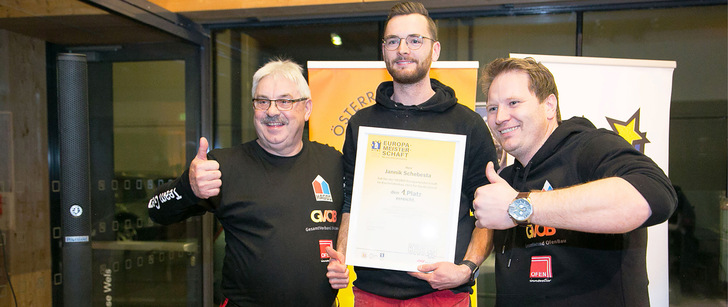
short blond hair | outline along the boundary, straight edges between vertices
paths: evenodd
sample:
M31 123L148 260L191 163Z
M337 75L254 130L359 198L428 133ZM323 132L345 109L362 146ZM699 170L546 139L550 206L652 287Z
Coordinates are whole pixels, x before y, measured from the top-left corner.
M524 71L529 77L529 89L542 103L551 93L555 96L557 103L557 122L561 122L560 110L558 104L558 90L553 76L549 69L541 63L530 57L524 59L520 58L499 58L494 60L481 69L481 76L479 83L485 96L487 103L489 89L496 77L501 74L512 71Z

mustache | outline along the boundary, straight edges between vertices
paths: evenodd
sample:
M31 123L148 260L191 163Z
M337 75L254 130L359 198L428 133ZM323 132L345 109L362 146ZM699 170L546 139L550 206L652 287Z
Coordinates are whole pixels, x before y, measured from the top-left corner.
M411 61L415 63L419 63L420 62L416 59L412 58L408 58L400 56L397 57L390 62L394 63L398 61Z
M261 123L266 125L271 124L280 124L285 125L289 123L289 121L284 117L283 117L279 114L280 115L272 116L267 116L261 120Z

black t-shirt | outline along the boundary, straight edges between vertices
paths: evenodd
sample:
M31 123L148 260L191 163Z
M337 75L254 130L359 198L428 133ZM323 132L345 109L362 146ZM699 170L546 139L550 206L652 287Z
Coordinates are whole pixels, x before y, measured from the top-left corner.
M150 205L150 217L159 222L170 222L209 210L214 212L226 232L226 248L223 268L222 293L238 306L330 306L334 302L337 291L332 289L326 276L326 267L329 260L321 247L330 244L335 247L342 199L342 171L341 154L333 148L313 142L304 141L303 151L292 157L281 157L270 154L253 141L232 148L212 150L207 156L219 162L222 175L221 195L199 203L190 190L186 172L182 177L165 188L160 188L161 193L175 187L183 199Z

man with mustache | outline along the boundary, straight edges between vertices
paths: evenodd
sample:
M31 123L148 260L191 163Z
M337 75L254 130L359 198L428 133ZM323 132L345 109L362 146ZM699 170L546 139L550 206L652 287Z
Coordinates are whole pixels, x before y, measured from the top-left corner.
M413 2L398 3L391 9L386 23L382 45L383 58L393 81L381 83L376 92L376 104L359 111L349 120L343 150L344 155L345 197L337 250L327 249L332 258L328 268L328 275L332 288L339 289L347 287L349 280L349 273L345 264L346 245L359 127L364 126L466 135L467 139L461 191L457 241L454 263L442 262L418 266L419 272L408 272L356 267L357 278L354 284L355 305L376 306L470 306L469 294L479 266L491 250L491 231L474 227L475 219L470 215L474 190L487 182L484 171L487 162L497 160L492 139L482 118L472 110L458 103L454 91L449 87L429 77L431 63L439 58L441 45L437 40L437 30L435 24L422 4Z
M333 245L338 231L338 219L343 197L341 155L335 148L302 139L305 121L309 118L313 107L309 88L298 64L287 60L272 60L254 73L252 88L255 127L258 139L231 148L215 149L207 153L208 141L201 137L198 153L184 174L172 182L160 186L148 205L149 215L156 223L171 224L208 211L213 212L225 231L226 245L222 281L223 306L332 306L337 290L331 288L325 275L329 258L323 247Z

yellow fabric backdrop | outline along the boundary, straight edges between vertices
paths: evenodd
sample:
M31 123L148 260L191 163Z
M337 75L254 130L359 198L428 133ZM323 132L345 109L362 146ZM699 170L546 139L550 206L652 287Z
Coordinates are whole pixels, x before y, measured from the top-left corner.
M375 93L378 85L384 81L392 81L391 77L386 70L384 62L378 61L346 62L308 61L308 76L313 104L313 111L309 120L309 139L326 144L341 150L343 146L345 130L350 117L359 110L375 103ZM441 61L433 63L430 76L453 88L460 103L474 109L476 93L478 61Z
M344 141L346 128L349 118L358 111L375 103L375 94L377 87L381 82L393 80L386 70L384 62L378 61L344 62L334 61L308 61L308 78L313 104L313 109L309 122L309 136L310 140L329 145L341 151ZM441 61L433 63L430 76L453 88L460 103L474 109L477 83L477 71L480 64L476 61ZM353 306L353 296L351 282L348 287L339 291L338 299L341 307ZM476 286L471 297L472 305L477 306ZM353 268L349 267L351 273L350 282L356 278Z

